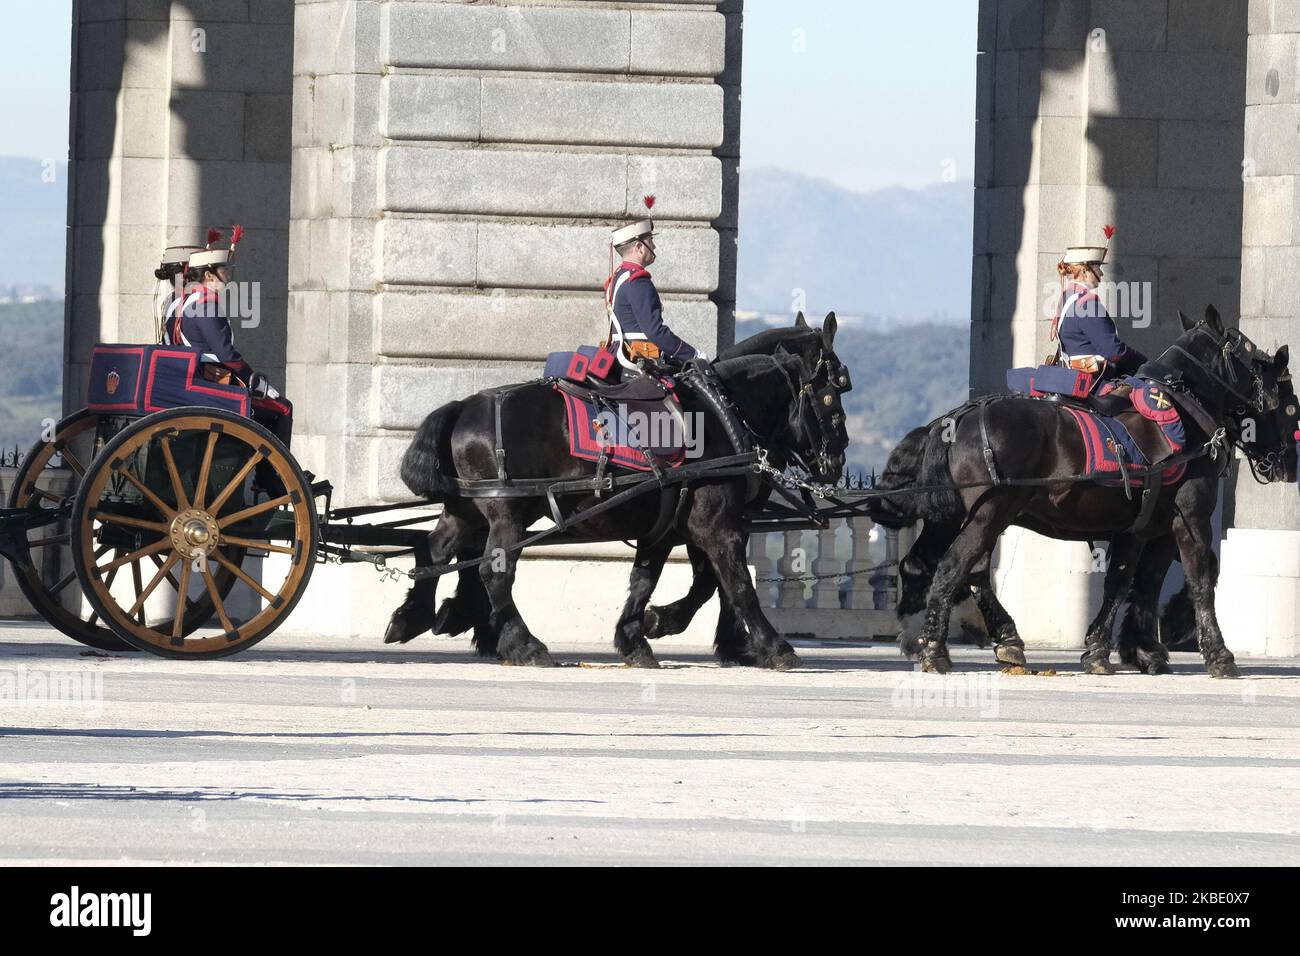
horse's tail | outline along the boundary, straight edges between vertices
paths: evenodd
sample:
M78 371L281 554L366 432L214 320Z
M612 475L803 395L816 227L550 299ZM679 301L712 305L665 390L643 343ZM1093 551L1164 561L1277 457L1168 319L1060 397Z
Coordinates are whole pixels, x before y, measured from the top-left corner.
M917 484L924 456L924 449L929 433L928 426L921 426L910 431L891 453L881 477L875 486L876 490L901 490ZM914 494L902 494L897 496L882 496L869 498L866 503L867 512L876 524L895 530L910 527L920 519Z
M460 399L444 405L429 414L420 425L412 442L401 459L400 478L413 494L437 502L456 490L451 452L451 433L464 404Z

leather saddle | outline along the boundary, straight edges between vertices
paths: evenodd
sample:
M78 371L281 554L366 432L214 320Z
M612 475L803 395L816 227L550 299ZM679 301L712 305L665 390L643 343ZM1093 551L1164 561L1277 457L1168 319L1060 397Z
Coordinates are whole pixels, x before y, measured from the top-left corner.
M584 401L629 403L638 402L661 402L668 394L668 389L656 379L645 376L630 375L617 382L609 383L593 378L589 378L581 384L568 379L559 379L556 383L560 390Z

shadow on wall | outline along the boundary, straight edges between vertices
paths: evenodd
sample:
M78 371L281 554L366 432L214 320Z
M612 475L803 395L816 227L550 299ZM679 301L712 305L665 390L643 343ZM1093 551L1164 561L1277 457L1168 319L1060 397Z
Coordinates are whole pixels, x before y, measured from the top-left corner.
M1050 351L1044 302L1056 281L1055 264L1066 245L1103 242L1102 225L1116 225L1106 280L1120 284L1116 293L1128 306L1113 309L1121 337L1149 355L1161 351L1179 333L1178 310L1199 316L1211 301L1232 325L1239 316L1247 0L1192 0L1168 5L1024 0L981 0L981 51L990 60L981 69L982 121L989 126L978 149L991 167L976 195L976 256L972 295L972 392L978 394L1002 389L1002 371L1014 363L1013 318L1035 317L1035 357Z
M1015 335L1029 335L1028 317L1033 315L1034 361L1051 352L1044 300L1054 298L1055 266L1066 245L1102 242L1105 223L1117 226L1105 278L1128 296L1128 308L1111 308L1122 339L1149 355L1159 354L1181 331L1177 311L1199 317L1211 302L1232 326L1240 319L1242 193L1248 0L1181 0L1167 5L1074 0L981 0L980 124L976 156L987 164L976 193L975 267L972 287L971 394L1002 391L1004 370L1015 363ZM1233 485L1223 490L1216 528L1232 524ZM1182 583L1177 572L1166 581L1166 594Z
M204 8L187 0L171 0L151 19L112 17L101 4L77 2L73 38L73 101L71 114L64 364L70 370L83 369L91 344L114 335L147 338L153 325L147 302L155 280L151 274L163 245L202 242L208 225L224 230L239 221L249 231L239 250L236 279L257 284L262 321L258 332L236 326L236 342L253 364L276 378L283 375L287 293L292 25L204 19ZM84 396L83 375L67 375L66 411L80 407ZM249 41L274 34L277 57ZM292 4L285 0L282 14L292 20Z

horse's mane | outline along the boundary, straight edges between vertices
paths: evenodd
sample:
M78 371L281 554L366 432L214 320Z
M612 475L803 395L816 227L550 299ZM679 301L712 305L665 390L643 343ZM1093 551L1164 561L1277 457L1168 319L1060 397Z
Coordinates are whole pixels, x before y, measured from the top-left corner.
M810 328L794 326L765 330L741 341L719 352L718 361L753 355L771 355L780 345L793 343L816 336L820 338L820 331Z

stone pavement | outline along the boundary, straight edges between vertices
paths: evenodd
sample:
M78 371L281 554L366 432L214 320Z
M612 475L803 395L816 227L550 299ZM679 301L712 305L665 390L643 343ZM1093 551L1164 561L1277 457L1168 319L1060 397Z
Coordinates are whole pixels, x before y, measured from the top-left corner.
M1033 668L1057 667L1058 676L1002 676L987 651L960 649L952 678L915 675L891 645L801 647L806 667L784 674L718 667L698 644L662 645L658 673L615 667L612 650L595 644L551 647L564 666L546 671L502 667L471 658L466 641L425 638L399 649L366 642L274 636L237 659L183 663L135 655L93 656L42 625L0 623L0 860L37 862L428 863L937 863L1300 864L1300 660L1245 661L1242 681L1212 681L1191 655L1176 655L1174 676L1089 678L1062 652L1030 653Z

